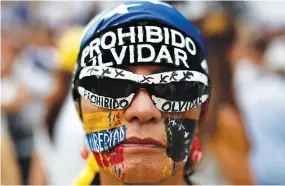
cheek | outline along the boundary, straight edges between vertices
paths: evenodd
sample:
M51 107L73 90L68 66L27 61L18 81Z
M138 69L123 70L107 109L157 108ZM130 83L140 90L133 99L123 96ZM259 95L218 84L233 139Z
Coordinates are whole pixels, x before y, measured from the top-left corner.
M168 118L164 120L166 130L167 138L167 142L168 146L166 151L168 156L175 162L179 162L183 160L187 160L189 153L190 148L195 135L197 124L198 126L198 120L189 119L173 118Z
M110 167L113 165L121 163L124 159L123 154L123 149L121 145L126 139L126 129L125 120L123 115L123 111L118 111L104 110L93 105L83 99L81 104L82 108L83 126L86 133L88 144L94 156L99 167L103 168Z
M183 118L188 119L192 119L196 120L199 119L201 112L201 106L190 110L183 113Z
M96 112L98 109L98 107L97 107L86 100L82 97L81 98L81 109L83 114L85 113L89 113Z
M114 110L112 110L106 109L98 107L99 106L94 105L82 97L81 98L81 109L83 114L86 113L101 112L109 112Z
M197 107L197 108L192 109L185 112L170 113L164 112L163 115L164 118L176 118L191 119L198 120L200 116L201 112L201 107Z

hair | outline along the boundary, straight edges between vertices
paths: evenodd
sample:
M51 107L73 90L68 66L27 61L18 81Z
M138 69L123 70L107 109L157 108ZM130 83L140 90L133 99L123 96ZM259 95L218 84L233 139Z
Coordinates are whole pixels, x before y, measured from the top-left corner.
M209 15L204 22L202 33L206 33L205 38L206 44L208 48L208 57L209 75L211 78L212 84L211 101L210 99L209 111L206 119L201 128L201 132L200 134L202 139L205 139L205 137L210 137L215 134L216 128L216 121L218 109L221 105L226 104L230 104L236 108L236 104L234 98L233 88L232 81L232 71L230 66L229 55L231 49L236 37L236 30L234 24L233 18L231 16L224 13L215 13ZM210 24L214 22L223 22L223 26L213 31L209 30L207 24Z
M234 97L232 81L232 71L230 65L229 56L232 46L235 41L236 35L236 30L234 26L234 22L232 17L224 13L211 13L207 16L199 23L199 27L205 39L206 45L208 49L208 59L209 77L210 75L212 89L211 90L211 96L207 113L205 120L200 123L199 132L198 136L201 142L200 142L203 148L206 145L207 141L214 136L217 130L217 118L219 107L224 104L228 104L232 106L237 109ZM189 178L195 171L195 165L197 164L190 159L186 162L185 173L185 177L187 173ZM216 26L211 25L216 23Z
M211 138L215 134L217 126L216 121L219 106L225 104L229 104L236 108L236 104L234 98L232 80L232 71L230 65L229 58L229 54L236 37L236 30L234 26L233 18L229 15L224 13L210 13L206 18L197 23L198 27L201 31L204 36L207 48L208 48L208 59L209 77L210 75L212 89L211 90L211 96L209 104L209 108L203 107L202 109L202 113L206 112L207 116L204 121L201 121L199 128L199 139L201 139L202 144L205 143L207 138ZM189 158L185 166L184 175L190 177L195 171L195 163ZM216 26L211 25L215 22Z
M234 26L232 17L226 14L211 14L211 13L200 23L199 23L201 31L204 36L207 48L208 48L208 62L209 74L211 81L211 96L209 104L206 108L206 112L207 115L201 124L200 122L198 138L202 147L207 147L207 142L216 134L217 128L217 119L219 107L224 104L228 104L236 108L236 104L233 96L232 71L230 67L229 56L231 49L236 37L236 31ZM195 172L196 164L190 157L186 163L184 171L185 180L190 182L189 180L191 175ZM217 27L211 26L216 23ZM205 112L205 110L201 111Z

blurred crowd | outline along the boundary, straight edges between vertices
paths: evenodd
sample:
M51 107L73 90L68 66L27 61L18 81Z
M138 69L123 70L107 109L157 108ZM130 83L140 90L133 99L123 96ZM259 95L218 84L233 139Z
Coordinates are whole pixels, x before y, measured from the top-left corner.
M200 163L196 165L192 178L195 183L204 184L285 184L285 43L285 3L281 1L269 1L265 2L249 1L168 1L198 27L205 38L208 51L209 74L212 80L212 96L207 118L201 127L201 142L203 153ZM78 47L82 31L89 21L103 9L114 5L119 2L103 1L1 1L1 184L17 185L26 184L70 184L83 167L85 163L79 152L86 144L83 131L71 98L70 83L74 64L76 60Z

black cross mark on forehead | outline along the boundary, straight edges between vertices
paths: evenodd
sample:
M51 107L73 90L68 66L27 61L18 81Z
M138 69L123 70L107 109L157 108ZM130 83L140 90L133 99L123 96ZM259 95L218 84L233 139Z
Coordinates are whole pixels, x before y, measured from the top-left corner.
M115 78L119 76L125 77L124 76L126 75L124 75L122 70L120 71L116 69L115 70L116 73Z
M173 78L174 81L177 81L175 78L176 75L177 77L178 73L174 71L174 73L173 71L170 78L170 82Z
M88 73L89 71L90 75L94 72L98 72L100 70L98 70L94 67L89 69L88 68L87 73Z
M143 76L144 79L139 83L141 83L146 82L144 81L149 82L151 82L149 81L155 79L153 77L149 77Z
M102 76L104 76L106 74L111 74L110 69L108 68L104 69L102 69Z
M183 72L183 78L179 81L184 81L188 79L189 79L195 75L191 72Z
M159 83L167 83L166 78L170 76L167 75L163 76L163 75L162 73L160 77L161 79Z

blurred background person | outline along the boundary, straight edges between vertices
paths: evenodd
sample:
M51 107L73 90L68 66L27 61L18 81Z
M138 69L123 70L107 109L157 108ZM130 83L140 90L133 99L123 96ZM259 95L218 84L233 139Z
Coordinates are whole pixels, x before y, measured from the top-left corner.
M16 112L21 109L26 102L30 95L23 86L16 81L13 77L11 73L12 69L11 69L16 52L16 50L11 42L10 42L4 37L1 41L1 103L1 184L6 185L16 185L21 184L21 172L19 164L18 164L16 151L14 143L11 138L8 128L9 127L8 114L11 113ZM3 34L2 37L6 35ZM21 94L17 93L21 92Z
M247 135L251 145L251 149L248 157L249 165L254 180L256 184L285 184L285 178L284 169L285 167L285 159L284 161L285 150L283 146L285 140L284 136L285 130L284 124L285 114L285 101L284 96L285 90L284 71L285 63L284 52L279 52L284 50L284 37L278 37L270 35L254 38L251 43L240 46L239 51L243 58L237 59L233 62L234 73L235 88L239 105L244 117Z
M70 174L55 168L53 175L49 175L48 167L52 164L56 167L70 167L67 165L60 165L60 161L53 161L57 155L55 149L50 149L51 140L48 135L44 132L46 120L45 115L49 107L43 103L45 98L50 95L53 89L54 73L60 65L64 67L59 67L65 71L70 70L70 78L72 70L67 68L73 68L73 61L69 64L65 61L58 63L58 54L55 46L59 37L64 30L75 24L79 24L85 21L88 11L83 12L78 10L78 2L67 4L71 8L67 8L66 3L54 2L55 3L45 2L40 3L34 2L10 2L4 4L4 18L2 17L1 22L5 24L3 30L11 30L14 35L10 34L9 39L15 41L20 41L25 35L19 33L24 30L12 28L18 28L23 25L29 31L25 40L26 42L19 51L15 58L15 65L8 66L13 69L16 79L21 82L31 95L30 99L26 99L22 109L17 113L12 113L10 120L10 130L17 147L17 152L22 170L23 184L45 184L49 183L58 184L70 184L71 182L60 182L53 176L57 173L65 174L70 177ZM65 150L65 153L71 153L68 148L75 144L70 143L66 145L67 149L62 149L61 147L57 147L59 151ZM95 6L87 6L88 3L80 3L80 7L86 10ZM65 51L59 51L65 53L65 57L69 57L67 51L69 46L65 44ZM57 7L57 11L51 12L48 5L53 5L53 7ZM74 111L67 104L64 110ZM70 12L72 9L77 10L77 14ZM19 9L23 9L24 15L19 13ZM67 112L67 118L69 118L69 123L72 119ZM74 49L78 43L73 43ZM62 85L69 85L68 81ZM80 157L80 153L78 149L78 157ZM78 54L72 52L74 56ZM69 44L74 42L70 40ZM61 137L59 141L63 141ZM64 159L61 155L60 159Z
M52 34L52 30L44 25L35 22L29 29L30 33L26 41L28 41L16 58L14 67L14 75L18 81L22 83L29 92L32 98L27 101L22 109L10 116L11 122L11 129L12 133L15 137L15 140L19 140L21 150L19 150L20 162L24 169L23 173L24 178L23 181L25 184L29 183L30 175L32 177L31 166L38 162L38 158L37 154L34 154L34 134L37 133L39 127L43 121L43 114L45 109L41 102L47 93L48 94L52 87L51 76L51 69L54 68L56 60L56 52L54 49L52 41L53 36ZM26 136L25 140L17 137L20 130L25 131ZM38 178L42 177L39 174L41 169L36 171Z
M218 12L210 12L201 20L200 27L205 38L208 49L209 73L212 79L212 99L209 108L208 117L204 123L201 130L204 135L201 137L204 155L194 174L193 179L194 182L204 184L250 184L251 180L249 172L246 162L248 147L244 131L242 119L234 97L234 91L232 85L232 72L230 66L230 59L233 46L237 35L235 27L233 23L234 17L225 10L221 10Z
M206 38L209 54L209 63L210 75L213 81L212 100L210 104L208 121L205 122L204 129L208 132L208 136L202 137L204 144L204 157L201 164L193 178L197 183L210 184L271 184L284 183L284 177L283 173L284 165L284 151L281 144L284 142L284 131L282 123L285 115L282 111L285 104L284 99L278 97L279 101L274 101L273 97L284 94L284 87L282 78L272 74L270 75L264 72L269 70L270 66L264 66L264 55L268 43L276 33L284 33L284 22L280 21L285 17L279 11L282 4L278 3L268 6L277 8L276 15L271 11L266 12L272 15L267 19L258 19L258 17L256 9L260 8L260 4L255 6L252 2L238 5L237 2L225 2L220 4L220 10L207 12L209 6L204 6L202 15L198 20L197 24L201 27L202 32ZM282 56L276 51L281 51L280 40L279 43L279 50L276 49L275 58L271 55L275 68L283 69L285 64ZM267 154L269 148L266 148L264 144L268 144L275 157L274 162ZM264 105L261 109L255 107L261 107L257 104L264 101L267 103L266 99L273 101L273 104ZM278 113L278 117L269 116L269 107L274 112ZM263 20L255 22L254 27L250 27L250 23L254 20ZM266 95L265 90L272 88L271 93ZM268 25L263 22L273 19ZM270 127L271 135L266 133L269 129L266 127ZM255 9L255 16L250 10ZM259 69L263 69L261 73L258 73ZM260 124L262 117L263 127ZM267 28L257 32L261 28ZM267 109L267 114L263 113ZM273 127L271 122L275 122ZM269 169L271 174L269 179ZM243 30L244 26L248 29ZM232 5L236 6L234 9ZM230 10L236 10L232 12Z
M85 137L80 121L76 116L76 111L71 98L70 89L71 81L74 65L76 62L79 49L80 40L82 35L83 29L78 26L74 26L63 33L60 38L57 47L59 54L59 63L57 67L53 72L53 77L54 87L53 92L46 97L44 103L47 109L45 116L46 127L46 135L50 138L48 145L50 148L42 152L49 151L52 158L43 158L46 165L49 178L49 184L71 184L75 176L76 176L83 166L84 162L80 155L80 151L84 144ZM42 145L40 140L38 145ZM45 157L45 154L41 155Z
M285 28L284 15L281 9L285 6L285 2L279 2L268 4L268 2L259 2L255 4L248 2L248 17L244 21L240 28L242 28L240 37L236 43L235 56L232 60L232 66L234 74L234 85L238 104L244 118L246 133L251 147L248 156L248 162L254 184L285 184L285 175L284 173L285 163L284 157L285 153L283 146L285 140L284 136L285 130L284 123L285 113L284 105L285 107L284 93L284 69L285 65L284 54L284 44L284 32ZM260 13L263 8L262 15Z
M7 104L0 110L7 109L5 114L7 119L8 127L8 131L15 145L16 159L20 169L20 175L22 183L27 183L27 179L29 170L29 161L31 157L32 133L29 126L28 127L19 121L17 121L17 117L22 113L25 108L26 104L33 98L29 89L19 78L18 74L21 73L21 69L15 66L19 65L18 64L17 59L25 45L28 34L28 29L25 25L28 21L26 8L25 4L13 3L3 3L8 6L3 13L2 21L3 19L3 24L1 28L1 37L3 37L5 41L11 44L14 49L12 53L10 53L11 57L9 61L1 60L1 66L5 68L9 69L9 73L7 77L2 79L2 76L1 79L2 91L1 98L4 98L10 95L11 101L8 106ZM5 86L5 78L9 82L10 88ZM9 52L4 50L2 56L9 55ZM4 80L4 83L2 84L2 80ZM17 23L11 25L11 23Z
M46 110L44 121L45 123L44 129L38 134L41 136L48 136L46 142L46 149L41 149L44 164L46 165L46 169L49 180L48 181L49 184L71 184L75 177L82 168L85 162L80 155L80 150L85 146L85 136L80 121L76 116L76 112L71 95L70 89L72 74L79 50L80 41L83 33L83 27L97 12L97 6L93 6L89 13L80 17L79 21L73 21L69 26L62 30L58 37L56 45L59 56L57 66L53 71L53 77L54 87L51 93L45 97L44 103ZM52 158L44 157L47 150ZM38 145L41 146L42 140L38 140Z

